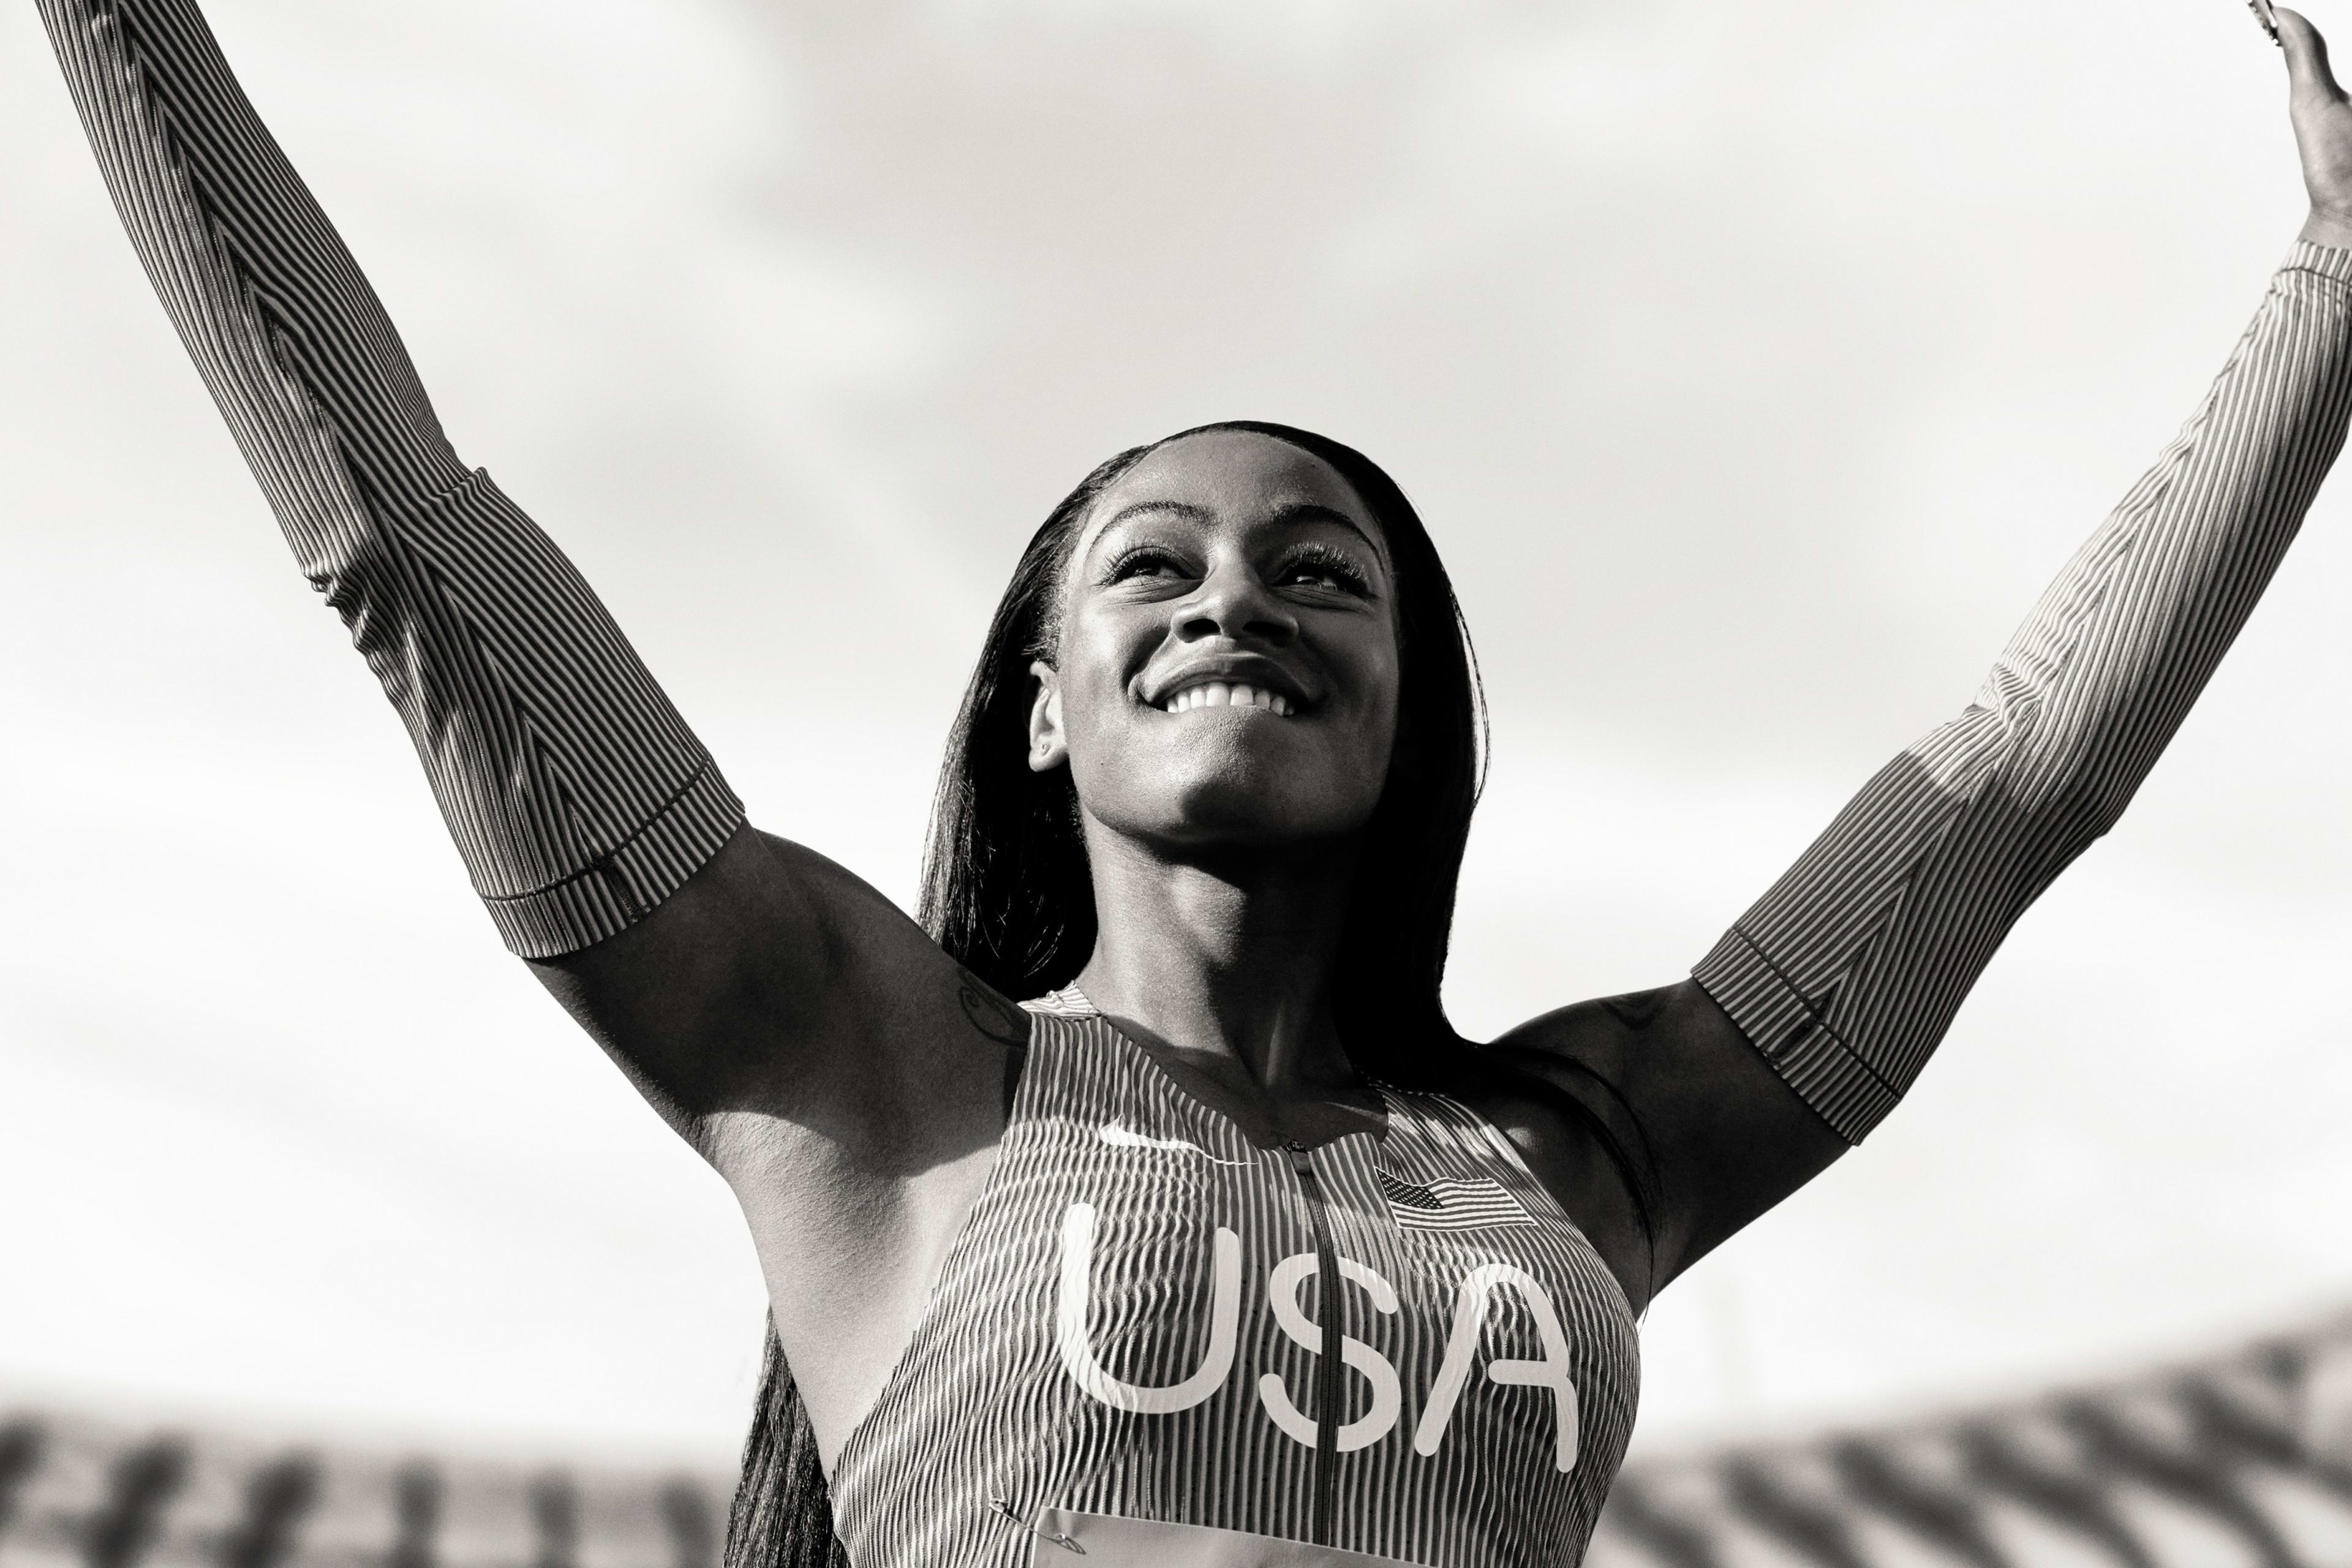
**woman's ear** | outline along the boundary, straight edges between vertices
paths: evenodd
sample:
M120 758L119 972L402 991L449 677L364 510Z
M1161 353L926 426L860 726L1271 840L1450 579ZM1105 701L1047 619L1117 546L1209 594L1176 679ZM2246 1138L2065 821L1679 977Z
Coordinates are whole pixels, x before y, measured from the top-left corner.
M1041 659L1033 661L1029 669L1037 683L1029 715L1028 727L1029 742L1028 763L1033 772L1045 773L1067 763L1067 748L1062 723L1062 711L1058 673L1052 665Z

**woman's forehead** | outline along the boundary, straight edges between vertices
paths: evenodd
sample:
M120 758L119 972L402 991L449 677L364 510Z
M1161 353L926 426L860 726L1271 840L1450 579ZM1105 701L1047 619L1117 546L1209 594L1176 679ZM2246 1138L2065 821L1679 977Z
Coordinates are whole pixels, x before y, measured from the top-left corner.
M1306 509L1337 513L1349 520L1386 556L1377 522L1349 480L1322 458L1278 438L1252 431L1213 430L1174 439L1148 453L1098 497L1077 541L1076 554L1082 557L1107 528L1123 517L1166 510L1192 513L1216 521L1247 523Z

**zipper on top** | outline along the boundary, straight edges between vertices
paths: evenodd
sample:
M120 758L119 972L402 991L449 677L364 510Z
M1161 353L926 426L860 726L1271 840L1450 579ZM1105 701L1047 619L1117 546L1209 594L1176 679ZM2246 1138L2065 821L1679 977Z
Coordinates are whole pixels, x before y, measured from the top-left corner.
M1288 1144L1288 1154L1300 1182L1313 1232L1318 1263L1318 1289L1322 1342L1315 1383L1316 1456L1311 1532L1314 1545L1331 1546L1336 1509L1337 1454L1343 1332L1338 1258L1331 1238L1326 1194L1307 1147L1296 1139Z

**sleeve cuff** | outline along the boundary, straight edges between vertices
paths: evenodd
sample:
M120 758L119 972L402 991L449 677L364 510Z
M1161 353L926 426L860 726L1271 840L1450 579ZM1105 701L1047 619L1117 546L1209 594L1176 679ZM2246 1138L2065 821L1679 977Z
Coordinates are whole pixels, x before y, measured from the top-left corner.
M1838 988L1834 982L1818 997L1807 998L1782 969L1736 924L1692 972L1695 980L1731 1019L1764 1059L1803 1101L1847 1142L1857 1144L1892 1110L1901 1096L1838 1036L1826 1016Z
M547 887L520 895L485 898L484 903L508 948L519 957L541 960L576 952L614 936L651 913L725 845L744 823L744 809L714 764L707 761L677 795L630 838L581 871Z
M2298 239L2291 249L2281 269L2310 272L2352 288L2352 250L2323 246Z

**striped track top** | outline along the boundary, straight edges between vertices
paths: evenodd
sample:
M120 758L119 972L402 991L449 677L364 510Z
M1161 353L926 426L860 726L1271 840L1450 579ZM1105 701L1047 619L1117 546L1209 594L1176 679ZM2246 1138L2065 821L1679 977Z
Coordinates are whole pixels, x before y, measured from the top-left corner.
M1349 1134L1311 1150L1255 1148L1233 1121L1193 1099L1072 991L1038 1002L1029 1055L994 1170L946 1261L934 1298L882 1394L843 1447L833 1475L836 1529L860 1568L940 1568L1081 1561L1046 1540L1075 1516L1099 1515L1283 1538L1431 1568L1554 1568L1577 1563L1630 1436L1639 1383L1635 1328L1625 1300L1600 1258L1490 1122L1447 1097L1384 1089L1386 1132ZM1256 1563L1268 1556L1180 1555L1216 1538L1180 1531L1151 1560ZM1335 1328L1339 1372L1332 1420L1318 1429L1318 1376Z

